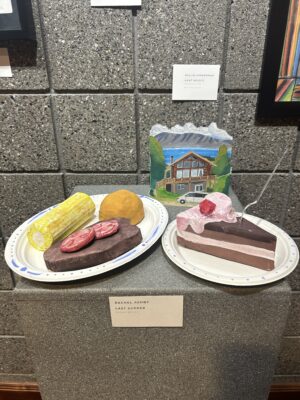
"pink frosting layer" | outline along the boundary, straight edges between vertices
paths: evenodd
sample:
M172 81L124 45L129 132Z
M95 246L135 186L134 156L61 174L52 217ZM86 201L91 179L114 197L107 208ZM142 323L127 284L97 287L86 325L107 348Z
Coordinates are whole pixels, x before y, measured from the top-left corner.
M222 221L230 223L235 223L237 220L236 214L232 206L231 199L227 195L218 192L214 192L207 195L205 199L209 200L216 204L216 208L212 214L208 216L206 216L201 213L198 205L178 214L176 218L177 224L177 229L180 231L184 231L190 225L196 234L201 234L204 230L205 224L212 222L218 222Z

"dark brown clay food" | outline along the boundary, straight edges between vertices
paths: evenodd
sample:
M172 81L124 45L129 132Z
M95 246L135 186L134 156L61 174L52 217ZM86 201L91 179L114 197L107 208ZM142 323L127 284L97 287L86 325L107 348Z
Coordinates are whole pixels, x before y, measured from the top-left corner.
M73 253L65 253L60 250L60 246L61 242L57 242L44 252L44 258L47 268L56 272L71 271L90 267L104 263L113 259L125 253L141 243L142 237L140 229L135 225L131 225L128 219L116 219L119 224L119 231L113 235L99 240L95 240L85 247L78 251Z

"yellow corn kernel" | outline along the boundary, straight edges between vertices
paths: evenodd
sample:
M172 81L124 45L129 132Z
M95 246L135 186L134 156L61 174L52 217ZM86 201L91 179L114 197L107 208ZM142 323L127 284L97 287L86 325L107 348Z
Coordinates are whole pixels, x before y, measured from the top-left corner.
M37 250L44 251L48 249L54 242L67 236L79 228L89 220L93 216L95 209L95 204L89 195L80 192L73 195L45 214L31 224L27 232L27 237L30 244Z

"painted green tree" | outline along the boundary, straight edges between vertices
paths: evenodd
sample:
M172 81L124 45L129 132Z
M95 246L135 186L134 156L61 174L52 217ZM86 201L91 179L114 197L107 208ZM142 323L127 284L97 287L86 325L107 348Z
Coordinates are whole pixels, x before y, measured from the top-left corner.
M230 177L231 169L230 160L227 153L227 149L226 145L221 145L219 148L218 155L214 161L214 165L212 169L212 173L216 176L216 180L212 191L222 192L228 194L229 190L230 182Z
M212 172L214 175L221 176L229 174L231 170L230 160L227 153L227 149L226 145L222 144L219 148L218 154L214 161L214 165L212 169Z
M164 178L165 168L166 170L166 165L162 147L158 140L154 138L156 137L151 136L149 137L150 147L151 170L150 179L150 184L151 190L150 194L153 196L156 185L157 182Z

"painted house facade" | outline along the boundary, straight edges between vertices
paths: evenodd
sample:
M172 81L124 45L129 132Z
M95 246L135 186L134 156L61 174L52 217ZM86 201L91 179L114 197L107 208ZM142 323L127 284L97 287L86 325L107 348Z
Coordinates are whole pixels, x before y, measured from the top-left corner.
M167 167L165 171L165 175L163 179L157 183L157 188L164 188L166 191L174 193L183 194L187 192L200 192L207 191L208 186L212 185L215 179L214 175L212 173L213 162L191 151L183 156L174 161L171 156L171 163Z

